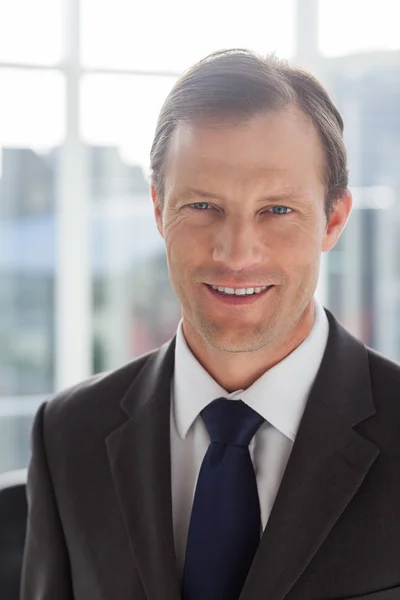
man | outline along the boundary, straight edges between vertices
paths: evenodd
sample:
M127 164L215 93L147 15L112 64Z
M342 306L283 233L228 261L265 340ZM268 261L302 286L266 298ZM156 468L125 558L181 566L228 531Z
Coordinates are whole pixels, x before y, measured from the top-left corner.
M35 419L28 491L30 509L22 584L22 600L261 600L400 599L400 368L351 336L314 298L321 254L334 247L349 217L351 206L341 117L320 83L310 74L272 58L265 59L242 49L214 53L184 73L165 101L160 114L151 153L151 192L157 225L165 241L171 282L182 306L182 319L175 340L113 372L96 376L43 404Z

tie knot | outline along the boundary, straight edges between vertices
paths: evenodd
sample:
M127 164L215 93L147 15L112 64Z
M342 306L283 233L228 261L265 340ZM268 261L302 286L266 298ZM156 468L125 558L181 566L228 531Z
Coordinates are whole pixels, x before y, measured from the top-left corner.
M265 419L241 400L229 400L225 398L220 398L210 403L201 413L212 443L220 443L232 445L248 446L251 440Z

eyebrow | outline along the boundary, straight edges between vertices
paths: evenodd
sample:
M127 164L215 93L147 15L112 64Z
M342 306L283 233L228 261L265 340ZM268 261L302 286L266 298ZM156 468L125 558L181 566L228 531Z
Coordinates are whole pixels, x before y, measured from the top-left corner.
M212 193L207 191L194 188L186 188L177 195L181 197L183 196L188 199L194 198L217 199L222 201L226 201L226 197L221 195ZM259 202L267 202L292 201L299 201L300 195L290 191L285 192L274 194L260 198Z

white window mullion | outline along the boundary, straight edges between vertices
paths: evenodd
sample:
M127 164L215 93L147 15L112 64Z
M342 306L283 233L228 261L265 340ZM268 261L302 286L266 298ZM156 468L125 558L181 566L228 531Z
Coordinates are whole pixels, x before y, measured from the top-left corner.
M66 0L64 72L66 76L66 139L60 150L56 207L57 235L56 302L56 372L55 389L59 390L90 376L92 371L91 292L90 246L90 225L89 170L87 150L82 141L79 114L80 83L79 0Z

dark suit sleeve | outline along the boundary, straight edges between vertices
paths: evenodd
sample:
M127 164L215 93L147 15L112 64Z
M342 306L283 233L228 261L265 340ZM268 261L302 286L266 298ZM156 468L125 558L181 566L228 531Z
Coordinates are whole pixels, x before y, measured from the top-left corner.
M21 600L73 600L74 596L72 588L69 559L46 456L44 426L46 403L44 403L38 411L34 420L32 435L32 455L28 473L27 493L28 505L28 517L21 585Z

